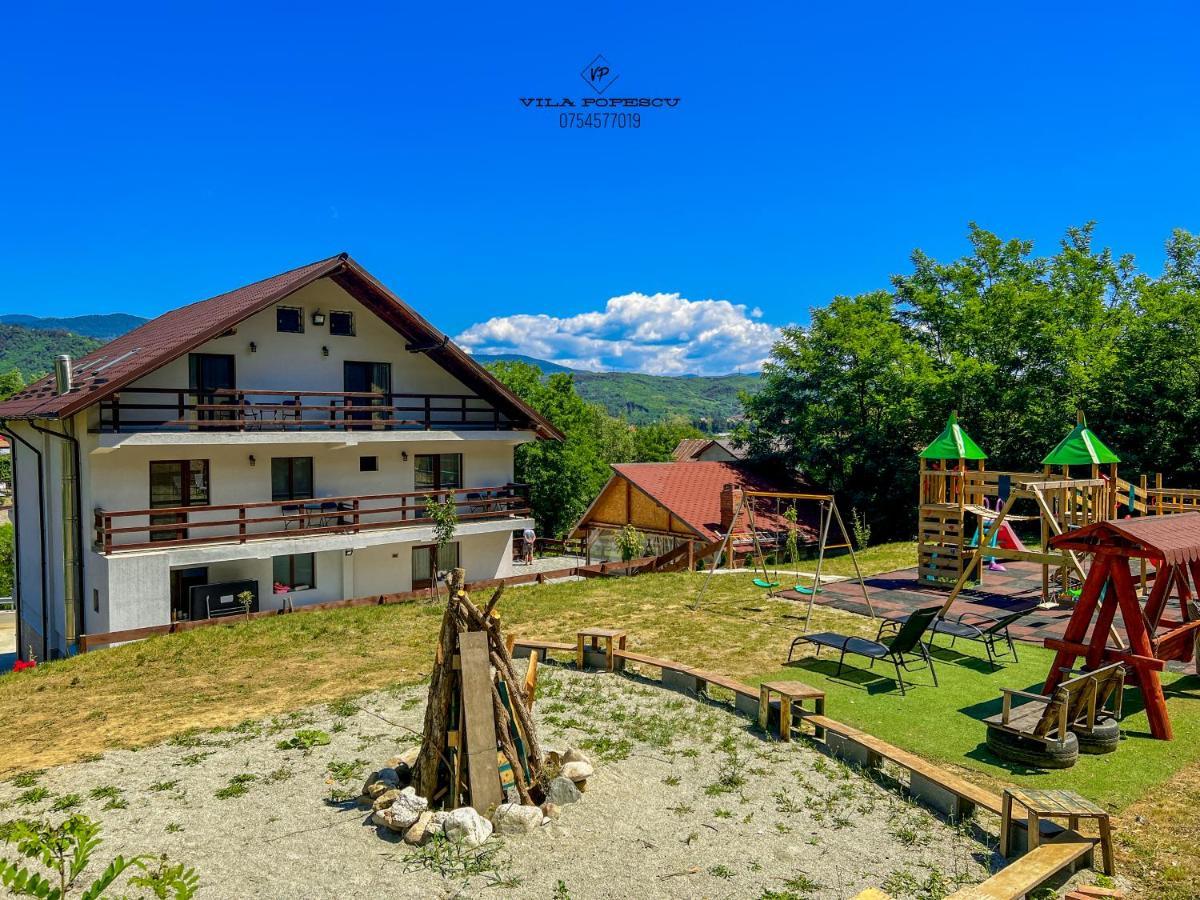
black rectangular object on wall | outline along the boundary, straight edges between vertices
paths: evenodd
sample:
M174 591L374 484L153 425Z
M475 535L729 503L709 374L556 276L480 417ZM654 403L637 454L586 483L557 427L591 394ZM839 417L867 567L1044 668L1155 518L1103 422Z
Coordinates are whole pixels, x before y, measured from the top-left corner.
M250 611L255 612L259 610L258 593L258 582L251 580L244 580L194 586L190 588L190 600L192 620L243 614L244 608L236 595L249 590L253 596Z

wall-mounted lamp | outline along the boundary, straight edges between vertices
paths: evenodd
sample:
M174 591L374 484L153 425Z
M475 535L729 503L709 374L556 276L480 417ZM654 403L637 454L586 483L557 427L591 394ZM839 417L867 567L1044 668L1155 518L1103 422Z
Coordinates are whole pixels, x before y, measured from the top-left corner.
M256 457L251 453L248 458L250 467L254 467L256 464Z
M329 348L326 346L322 346L322 353L323 357L327 357L330 355Z
M408 456L407 451L402 451L402 461L407 462L408 460Z
M312 323L317 326L322 326L325 322L325 314L317 309L312 315Z
M348 557L352 556L354 552L353 549L346 549L343 554L347 557Z
M255 342L251 341L249 344L249 352L254 354L257 350L257 346Z

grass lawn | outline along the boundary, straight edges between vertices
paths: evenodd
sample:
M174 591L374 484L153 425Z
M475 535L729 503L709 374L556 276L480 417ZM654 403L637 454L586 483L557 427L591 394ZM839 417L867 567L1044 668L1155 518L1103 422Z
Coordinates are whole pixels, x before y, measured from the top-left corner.
M630 633L631 647L755 682L775 677L795 677L826 688L829 715L993 786L1000 782L1072 788L1116 810L1128 809L1126 837L1138 831L1134 813L1149 820L1141 835L1126 846L1126 858L1189 878L1200 878L1194 835L1200 818L1200 684L1195 676L1167 676L1168 703L1177 738L1168 744L1147 738L1145 720L1132 692L1127 697L1126 739L1114 755L1082 758L1072 770L1044 774L1014 771L983 750L984 726L977 720L999 708L999 687L1038 688L1050 666L1049 652L1021 644L1021 661L993 672L976 657L982 648L967 644L965 654L938 652L940 688L932 687L927 671L913 674L917 685L902 699L886 673L850 668L838 679L824 660L784 666L790 640L802 630L803 608L791 602L768 600L746 574L713 577L699 612L690 608L704 576L691 572L509 589L499 607L507 629L522 636L572 640L578 627L618 624ZM0 676L0 775L69 762L114 747L146 746L191 729L223 726L394 685L420 682L428 671L441 608L428 602L300 614L206 628L92 653L16 675ZM916 555L912 544L893 544L871 549L859 557L866 574L910 565ZM875 636L875 625L869 619L818 606L812 628ZM830 573L850 574L848 557L830 560Z

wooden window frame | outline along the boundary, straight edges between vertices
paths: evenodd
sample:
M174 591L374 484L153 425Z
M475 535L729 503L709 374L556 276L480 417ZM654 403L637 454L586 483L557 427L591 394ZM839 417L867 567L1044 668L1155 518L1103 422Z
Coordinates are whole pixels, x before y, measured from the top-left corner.
M356 326L354 312L349 310L331 310L329 313L329 332L331 336L345 336L352 337L356 336ZM349 330L344 332L334 330L334 316L343 316L347 317L349 325Z
M271 500L286 502L297 500L310 500L314 498L316 484L315 469L315 461L313 457L305 457L288 456L286 457L271 457ZM309 471L310 479L309 492L303 496L297 495L295 487L295 460L309 460ZM275 466L277 462L286 462L288 471L288 497L276 496L275 485Z
M289 580L285 583L289 588L288 593L294 593L315 590L317 586L317 566L314 553L308 553L288 554L272 557L272 589L274 593L274 584L285 584L276 580L275 575L275 562L279 559L288 559ZM296 588L296 558L306 556L312 558L311 575L311 583L302 588Z

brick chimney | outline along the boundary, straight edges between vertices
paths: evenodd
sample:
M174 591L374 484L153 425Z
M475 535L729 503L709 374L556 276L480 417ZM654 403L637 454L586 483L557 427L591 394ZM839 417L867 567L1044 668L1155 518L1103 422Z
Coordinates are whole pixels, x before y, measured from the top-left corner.
M734 513L742 502L743 492L736 484L727 484L721 489L720 501L721 531L727 534L732 531L745 530L747 525L748 517L744 507L739 514L736 522L734 522Z

